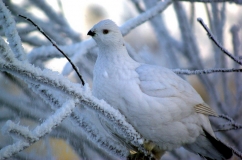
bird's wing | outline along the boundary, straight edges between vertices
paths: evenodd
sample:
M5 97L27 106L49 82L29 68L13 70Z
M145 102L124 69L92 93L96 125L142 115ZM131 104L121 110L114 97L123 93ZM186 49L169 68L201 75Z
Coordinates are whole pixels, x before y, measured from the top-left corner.
M147 65L144 64L135 69L137 73L138 73L140 82L139 86L140 86L141 91L145 94L153 97L162 98L179 98L183 100L194 107L194 111L202 114L216 116L217 114L207 105L204 102L200 96L193 88L189 83L185 81L170 70L159 66Z

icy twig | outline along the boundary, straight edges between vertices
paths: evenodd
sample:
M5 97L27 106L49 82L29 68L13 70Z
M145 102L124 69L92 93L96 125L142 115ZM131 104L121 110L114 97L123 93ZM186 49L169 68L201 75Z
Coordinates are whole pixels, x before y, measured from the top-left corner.
M85 84L85 83L80 73L79 73L78 69L75 65L70 59L57 45L51 38L47 36L43 30L30 19L24 16L20 15L19 16L27 20L33 24L43 35L47 38L58 51L67 59L72 66L73 70L74 69L82 83L83 87Z
M34 83L38 82L38 83L53 87L79 100L80 103L87 106L91 109L100 114L113 124L122 131L123 136L143 152L146 153L145 149L143 147L143 139L141 135L133 128L133 126L126 122L125 118L120 112L113 108L105 102L97 99L91 95L90 91L84 91L80 85L71 83L69 80L58 74L54 72L48 70L42 71L42 70L31 65L27 63L26 64L20 63L15 62L14 64L9 64L1 60L0 61L0 70L8 72L24 80L27 80Z
M234 1L228 0L174 0L177 1L182 1L195 2L210 3L225 2L233 3L238 4L242 4L242 1L240 0L232 0Z
M207 33L209 37L215 44L216 45L218 46L220 50L224 53L234 61L239 64L242 65L242 63L239 59L235 57L230 53L222 46L220 45L218 41L217 41L212 33L208 28L201 18L197 18L197 20L203 27L207 32Z
M125 147L111 141L111 139L108 139L100 136L93 128L93 126L90 126L90 125L85 119L80 117L75 113L74 112L71 116L78 124L83 130L89 138L94 143L98 145L99 147L103 149L109 153L111 153L120 157L126 157L128 154L127 148L126 150Z
M6 130L10 132L13 130L17 131L16 133L24 137L27 137L27 139L18 141L14 144L5 147L0 150L0 159L6 159L28 147L42 137L52 131L52 129L61 123L67 116L71 114L72 111L75 107L75 100L70 100L65 103L56 112L40 125L38 126L30 133L28 129L25 127L14 124L8 121L4 128L5 132Z
M14 58L14 54L7 44L6 43L2 38L1 36L0 38L0 57L10 63L12 62Z
M242 72L242 69L234 69L236 68L229 69L219 68L221 69L217 68L213 68L215 69L209 69L199 70L195 70L179 69L172 69L174 70L171 70L177 74L193 75L208 74L219 72L225 73L228 72Z
M91 126L85 119L76 114L77 111L74 112L76 113L72 113L72 118L76 121L88 138L88 139L92 141L106 151L108 152L106 153L112 153L121 157L125 157L127 154L127 150L124 146L120 146L120 144L115 143L109 138L102 137L101 135L96 132L97 130L94 125ZM46 103L50 105L52 109L54 109L59 108L59 107L63 100L65 101L68 97L65 96L65 98L55 91L51 90L49 87L33 84L29 84L31 85L31 89L43 99Z
M227 115L221 114L217 116L220 118L222 118L232 123L233 122L235 121L230 117Z
M225 131L235 130L242 129L242 125L234 122L230 122L232 123L228 123L221 125L220 124L220 129L215 130L214 132L218 132Z
M22 126L13 122L10 120L8 120L5 124L2 129L3 134L11 133L12 134L16 134L22 137L28 141L36 141L38 140L34 134L30 131L28 127Z
M138 16L129 20L124 24L120 27L121 32L123 35L127 35L130 31L143 23L152 18L158 14L166 9L172 2L172 0L163 0L165 1L160 1L157 5L151 8L145 12L142 13Z
M17 59L21 60L25 60L26 58L26 56L24 50L22 46L21 40L16 29L16 25L14 20L10 12L6 7L4 3L0 0L0 24L1 24L8 41L11 49L15 55Z
M43 10L47 17L51 20L58 23L61 26L60 29L67 33L68 37L70 36L70 37L76 41L76 42L81 40L80 37L80 35L75 32L69 25L66 21L63 15L59 14L58 15L56 11L55 13L53 9L49 4L48 5L46 1L41 1L31 0L31 2L38 6L41 10Z

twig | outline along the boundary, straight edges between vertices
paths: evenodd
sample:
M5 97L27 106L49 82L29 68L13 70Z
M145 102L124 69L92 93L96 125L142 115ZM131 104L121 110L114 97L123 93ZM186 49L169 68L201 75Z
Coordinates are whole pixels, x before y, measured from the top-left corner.
M231 130L235 130L242 129L242 125L241 125L237 123L233 122L231 123L225 124L220 127L221 128L216 130L213 132L227 131Z
M215 44L216 45L218 46L220 50L228 56L237 63L241 65L242 65L242 63L239 59L235 57L224 48L219 43L215 38L214 36L208 28L201 18L197 18L197 20L203 27L207 32L207 33L209 37Z
M0 150L0 159L4 159L8 158L17 153L28 147L42 137L48 133L52 131L52 129L60 124L67 116L71 114L76 105L75 104L75 100L69 100L62 105L62 107L57 110L56 111L55 113L44 122L40 125L36 127L33 131L32 130L30 135L29 133L25 136L29 138L25 140L20 140L20 141L13 144L5 147ZM9 126L10 123L7 123L5 127L10 127L8 128L4 128L10 132L12 131L10 130L14 129L19 132L22 132L17 134L21 135L25 135L29 130L21 126L16 130L16 125ZM13 129L12 127L10 126L13 126ZM29 139L30 137L31 139L31 140Z
M150 19L157 15L159 13L165 10L172 2L171 0L164 0L166 1L161 1L154 7L153 7L145 12L142 13L138 16L129 20L124 24L120 27L121 32L123 35L127 35L131 30L145 22Z
M78 71L78 69L72 62L69 58L56 44L52 39L45 34L43 30L30 19L24 16L20 15L19 16L29 21L30 22L43 34L52 44L61 54L62 52L62 54L69 62L70 63L77 74L79 78L80 79L83 86L85 85L85 83L81 75Z
M216 68L215 69L211 69L197 70L187 70L177 69L173 69L173 73L174 72L177 74L193 75L205 74L209 74L217 72L227 73L228 72L242 72L242 69L237 69L233 68L231 69L227 69L221 68L223 69Z
M222 114L217 116L220 118L222 118L232 123L233 122L235 121L230 117L227 115Z
M174 1L179 1L194 2L209 3L225 2L226 2L238 4L242 4L242 1L240 0L232 0L234 1L228 0L191 0L193 1L189 0L176 0Z
M21 40L16 29L16 25L14 20L10 12L2 1L3 0L0 0L0 22L1 26L3 29L4 33L7 38L9 45L14 54L17 59L22 61L26 59L26 55L23 48L21 44Z

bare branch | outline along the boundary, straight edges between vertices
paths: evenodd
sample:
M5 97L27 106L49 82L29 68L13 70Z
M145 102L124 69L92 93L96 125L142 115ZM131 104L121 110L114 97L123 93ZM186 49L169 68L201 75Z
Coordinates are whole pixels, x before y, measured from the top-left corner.
M211 32L205 24L201 18L198 18L197 20L203 27L207 32L207 33L209 37L215 44L216 45L220 48L220 50L224 53L234 61L239 64L242 65L242 63L239 59L235 57L224 48L219 43L215 38Z
M69 58L57 45L52 39L45 34L43 30L30 19L24 16L20 15L19 16L27 20L33 24L43 35L47 38L58 51L67 59L72 66L73 70L74 69L82 83L83 87L85 84L85 83L81 75L78 70L78 69L74 64Z
M174 72L178 74L193 75L208 74L221 72L221 73L236 72L242 72L242 69L233 69L235 68L229 69L220 69L214 68L216 69L212 69L196 70L189 70L177 69L173 69L173 73Z

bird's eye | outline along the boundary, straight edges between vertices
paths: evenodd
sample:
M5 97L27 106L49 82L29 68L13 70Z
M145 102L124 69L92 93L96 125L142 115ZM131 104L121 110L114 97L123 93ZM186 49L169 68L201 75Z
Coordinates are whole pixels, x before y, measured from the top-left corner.
M103 30L103 34L108 34L109 32L109 30L105 29Z

